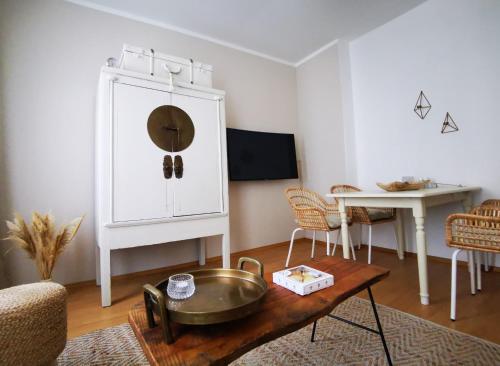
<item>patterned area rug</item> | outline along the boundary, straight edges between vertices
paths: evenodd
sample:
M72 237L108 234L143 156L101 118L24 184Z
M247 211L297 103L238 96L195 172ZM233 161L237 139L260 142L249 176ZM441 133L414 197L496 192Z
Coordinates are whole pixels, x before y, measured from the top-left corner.
M251 351L231 364L234 366L255 365L387 365L379 336L325 316L318 323L315 343L310 342L312 325L271 342ZM377 306L394 365L500 365L500 345L458 332L385 306ZM58 365L149 365L131 329L127 323L119 326L96 331L69 341L65 350L58 359ZM376 329L376 325L370 303L365 300L353 297L336 308L333 314Z

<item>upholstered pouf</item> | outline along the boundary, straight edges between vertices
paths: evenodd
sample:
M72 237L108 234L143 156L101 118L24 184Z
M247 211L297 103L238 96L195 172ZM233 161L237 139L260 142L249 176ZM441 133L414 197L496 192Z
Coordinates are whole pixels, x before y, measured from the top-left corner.
M47 365L54 364L57 357L65 348L67 332L67 320L66 307L67 293L64 287L52 282L41 282L8 288L0 291L0 364L5 365Z

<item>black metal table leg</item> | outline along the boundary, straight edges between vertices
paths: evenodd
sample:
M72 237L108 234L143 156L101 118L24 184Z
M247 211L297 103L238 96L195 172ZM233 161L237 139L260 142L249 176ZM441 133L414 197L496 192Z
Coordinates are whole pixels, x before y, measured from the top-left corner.
M375 330L360 324L355 323L349 320L336 316L337 315L328 314L328 316L335 319L346 323L351 325L379 335L382 341L385 353L389 366L393 365L387 344L384 336L382 327L377 311L376 307L370 287L367 288L371 304L374 314L378 329L379 330ZM315 336L317 324L317 320L313 324L313 328L311 336L311 342L315 342Z
M381 338L386 356L388 362L390 366L392 366L392 362L387 344L384 336L383 331L380 320L379 319L376 307L370 287L367 288L370 299L372 307L376 321L378 329L378 332Z
M311 336L311 342L314 342L315 335L317 323L317 321L314 321L313 326L313 328Z

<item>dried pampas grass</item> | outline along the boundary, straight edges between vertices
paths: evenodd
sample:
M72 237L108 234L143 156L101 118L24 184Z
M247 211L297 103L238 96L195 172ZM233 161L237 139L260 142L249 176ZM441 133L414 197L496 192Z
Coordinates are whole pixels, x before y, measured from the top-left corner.
M83 216L73 220L68 224L63 226L56 232L54 217L50 214L43 215L35 211L32 215L32 220L31 225L27 224L21 215L15 214L13 222L6 221L8 229L8 235L4 240L12 240L20 248L26 251L29 257L34 260L42 279L51 279L52 273L56 260L65 248L72 240L76 234L83 220Z

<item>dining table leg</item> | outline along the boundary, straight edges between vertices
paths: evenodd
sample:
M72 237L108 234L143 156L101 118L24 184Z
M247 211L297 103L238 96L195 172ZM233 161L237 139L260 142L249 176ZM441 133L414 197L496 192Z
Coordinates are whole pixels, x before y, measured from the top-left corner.
M349 239L348 226L346 208L345 204L345 200L344 198L340 198L339 200L338 198L339 205L339 209L341 221L341 231L342 239L343 253L343 257L346 259L350 259L349 243Z
M466 197L462 200L462 204L464 212L465 213L469 213L472 207L472 194L473 193L469 192L464 196Z
M429 304L428 276L427 263L427 246L424 226L426 210L423 202L419 201L413 208L413 214L416 226L416 236L417 256L419 280L420 296L421 304L425 305Z
M406 247L405 242L404 230L404 226L402 214L403 213L401 208L397 208L399 209L396 209L396 229L397 247L397 251L399 259L402 260L404 259L404 252Z

